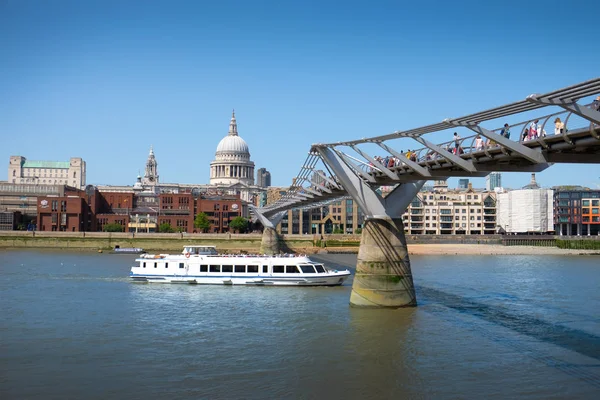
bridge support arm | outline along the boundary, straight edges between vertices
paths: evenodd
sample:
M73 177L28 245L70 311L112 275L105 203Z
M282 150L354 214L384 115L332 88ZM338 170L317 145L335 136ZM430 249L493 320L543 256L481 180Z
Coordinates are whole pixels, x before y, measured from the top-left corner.
M326 164L334 173L348 193L361 208L367 218L363 227L354 280L349 304L354 307L379 308L395 308L413 306L417 304L403 224L401 215L425 183L425 180L399 185L385 199L354 173L332 149L320 146L317 150Z
M547 161L544 157L541 152L535 150L525 146L518 142L513 141L501 135L495 133L477 125L465 123L457 123L450 121L457 126L463 126L489 139L494 141L505 148L515 153L516 153L534 163L547 163Z
M433 143L426 140L421 137L415 137L414 140L422 144L430 149L451 163L456 165L466 171L471 172L476 172L477 170L474 165L472 161L466 160L444 149Z
M579 116L590 121L600 125L600 112L579 104L575 101L557 100L552 100L548 99L540 98L535 95L529 95L526 100L533 103L547 105L554 105L558 106Z

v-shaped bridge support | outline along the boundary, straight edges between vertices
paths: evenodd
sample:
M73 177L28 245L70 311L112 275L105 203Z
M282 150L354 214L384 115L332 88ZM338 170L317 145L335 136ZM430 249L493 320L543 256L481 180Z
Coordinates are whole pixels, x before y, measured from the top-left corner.
M285 212L280 212L269 218L262 214L255 206L250 206L252 211L256 217L264 227L261 241L260 254L278 254L280 251L280 246L281 240L276 230L276 227L281 221L285 215Z
M385 199L352 171L354 170L341 159L335 151L327 147L318 147L317 150L326 164L335 174L342 186L361 208L366 217L363 229L350 301L351 306L376 308L389 307L394 308L412 306L417 304L403 224L401 216L426 181L422 180L398 185Z

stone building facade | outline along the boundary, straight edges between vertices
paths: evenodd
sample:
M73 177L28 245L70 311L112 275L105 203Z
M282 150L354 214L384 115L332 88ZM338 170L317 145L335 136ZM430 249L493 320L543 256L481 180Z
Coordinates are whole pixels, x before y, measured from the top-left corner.
M66 185L80 189L83 189L86 185L86 162L81 158L73 157L68 161L38 161L28 160L22 156L11 156L9 161L8 174L8 182L16 184L55 185Z

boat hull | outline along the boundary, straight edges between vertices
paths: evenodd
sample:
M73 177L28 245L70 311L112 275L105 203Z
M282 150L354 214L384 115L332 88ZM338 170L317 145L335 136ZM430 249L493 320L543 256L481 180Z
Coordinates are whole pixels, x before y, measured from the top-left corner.
M344 271L330 274L316 274L319 276L307 276L289 277L269 276L241 277L222 275L224 276L192 276L184 275L180 276L158 275L145 275L131 274L130 276L134 282L151 283L169 283L192 284L215 285L235 285L258 286L340 286L350 276L349 272Z

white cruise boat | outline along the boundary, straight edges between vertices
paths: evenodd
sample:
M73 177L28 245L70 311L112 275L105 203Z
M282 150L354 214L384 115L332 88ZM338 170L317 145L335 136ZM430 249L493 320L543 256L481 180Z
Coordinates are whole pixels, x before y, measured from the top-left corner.
M328 268L321 263L315 262L305 255L219 255L214 246L195 246L187 245L181 254L174 255L164 254L145 254L136 259L136 265L131 268L130 276L134 281L143 282L231 285L246 285L323 286L332 286L341 285L350 275L350 270L341 271Z

